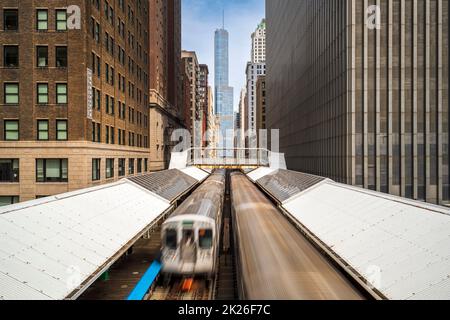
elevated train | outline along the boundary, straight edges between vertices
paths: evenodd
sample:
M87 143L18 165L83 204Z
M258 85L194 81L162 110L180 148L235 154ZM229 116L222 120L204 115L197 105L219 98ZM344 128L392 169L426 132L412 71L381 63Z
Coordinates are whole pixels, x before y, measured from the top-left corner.
M216 170L205 182L186 199L162 225L162 239L161 258L162 272L167 275L190 276L206 276L210 279L215 272L218 258L223 206L225 192L226 174L226 170Z
M232 173L231 178L231 195L237 277L239 298L245 300L271 300L275 299L296 300L319 300L360 299L364 298L356 288L325 258L300 233L247 177L241 173Z

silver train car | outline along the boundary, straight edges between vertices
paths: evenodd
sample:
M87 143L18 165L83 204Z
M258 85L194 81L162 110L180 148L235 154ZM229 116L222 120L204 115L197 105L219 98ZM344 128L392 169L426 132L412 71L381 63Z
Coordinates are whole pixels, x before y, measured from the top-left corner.
M162 225L162 240L161 257L162 273L168 275L195 276L199 275L212 276L216 269L221 230L222 214L225 190L226 170L217 170L196 190L186 199Z

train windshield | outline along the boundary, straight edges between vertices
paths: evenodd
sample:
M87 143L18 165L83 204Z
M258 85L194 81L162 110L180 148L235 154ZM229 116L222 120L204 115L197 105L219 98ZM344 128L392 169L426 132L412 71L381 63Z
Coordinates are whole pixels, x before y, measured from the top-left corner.
M165 246L169 249L173 250L177 248L177 231L173 229L169 229L167 230L166 231L165 242Z
M201 249L211 249L213 242L213 233L211 229L200 229L199 232L199 245Z

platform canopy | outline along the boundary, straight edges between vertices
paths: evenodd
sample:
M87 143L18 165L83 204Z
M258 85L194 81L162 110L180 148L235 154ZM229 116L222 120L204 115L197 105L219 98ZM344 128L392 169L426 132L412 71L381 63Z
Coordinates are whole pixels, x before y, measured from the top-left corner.
M167 213L172 209L172 203L201 181L179 171L174 171L140 175L144 181L158 181L159 185L152 193L150 184L145 187L126 179L110 184L0 208L0 299L14 300L75 299L86 289ZM169 179L164 181L164 178L172 175L185 177L185 182L174 187ZM190 169L198 177L200 172Z
M265 168L249 174L250 178L258 177L255 182L277 201L288 216L295 223L317 244L323 248L356 279L362 279L367 288L380 298L400 300L407 299L450 299L450 209L443 207L337 183L331 180L291 171L279 170L272 173Z

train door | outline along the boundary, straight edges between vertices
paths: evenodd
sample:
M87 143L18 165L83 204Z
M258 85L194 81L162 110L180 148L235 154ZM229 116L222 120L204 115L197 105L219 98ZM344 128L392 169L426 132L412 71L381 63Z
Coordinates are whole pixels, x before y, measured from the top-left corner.
M186 263L196 263L197 252L197 248L195 238L195 234L193 229L183 229L182 236L181 247L181 251L182 261Z

